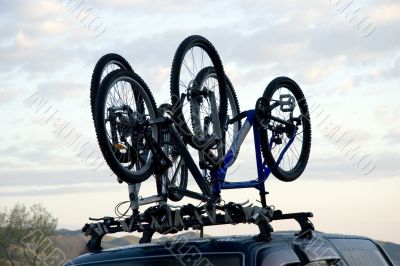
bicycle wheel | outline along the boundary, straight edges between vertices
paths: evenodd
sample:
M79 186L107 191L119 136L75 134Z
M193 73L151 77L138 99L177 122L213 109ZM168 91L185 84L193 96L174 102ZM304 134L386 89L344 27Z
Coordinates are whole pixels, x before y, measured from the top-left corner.
M203 131L193 126L190 108L197 108L193 106L202 101L210 101L212 93L215 95L216 105L219 106L219 111L215 111L211 110L211 117L215 117L211 123L215 123L215 127L219 127L222 136L226 119L227 105L225 80L225 76L221 60L213 45L203 37L195 35L187 38L180 44L175 54L174 59L172 64L170 86L173 117L178 129L187 142L196 149L204 149L210 146L211 141L219 138L214 133L209 139L203 136ZM196 76L203 68L209 66L214 67L217 77L213 86L205 89L199 87L196 81Z
M92 116L94 115L95 102L98 90L101 82L107 74L114 70L118 69L122 69L129 70L133 71L129 63L120 55L114 53L110 53L101 57L96 64L93 71L91 80L90 93L90 102L91 106Z
M193 127L200 131L203 136L210 137L212 134L213 128L207 123L210 123L211 111L211 107L209 101L202 99L197 103L199 107L198 109L191 108L191 116ZM239 120L230 124L226 123L223 130L225 132L222 144L224 145L223 154L218 154L218 149L214 148L207 153L205 158L211 161L220 158L222 158L225 153L230 147L233 141L241 127L241 121ZM227 76L225 76L226 83L227 107L227 121L237 116L240 112L239 104L237 98L233 85ZM204 67L197 75L195 79L200 88L204 88L206 89L213 86L217 81L217 76L214 67Z
M166 131L161 135L163 136L162 145L163 150L171 161L173 166L169 168L163 173L167 176L168 180L168 187L177 187L181 189L186 189L188 181L188 168L185 162L181 156L179 151L175 144L176 142L169 133L170 132ZM169 190L168 193L168 198L173 201L180 201L184 196L180 194ZM168 112L171 112L172 106L169 104L161 104L158 109L161 116Z
M128 183L138 183L145 180L156 171L155 160L153 157L153 141L159 143L159 130L157 125L149 122L158 117L155 101L149 89L144 81L134 72L127 70L114 70L105 77L98 91L95 103L95 125L98 142L103 155L110 168L122 180ZM117 157L118 153L129 158L126 162Z
M265 90L263 95L263 99L268 115L264 116L264 120L260 121L264 128L261 135L261 146L265 161L275 176L282 181L289 182L298 178L304 170L307 164L309 157L311 145L311 128L309 112L307 103L303 93L298 84L289 78L285 77L279 77L272 80ZM296 128L295 132L285 125L272 119L271 116L278 118L291 124ZM292 137L294 139L292 143L287 149L278 165L277 162L286 145L287 145Z
M227 121L237 116L240 112L239 102L235 91L233 85L228 77L226 75L227 89L227 96L228 102L227 115ZM227 151L231 146L233 141L237 135L242 126L242 122L243 121L239 120L233 123L229 124L227 123L225 127L225 151ZM239 151L238 149L237 153L238 155ZM235 156L234 161L236 158Z

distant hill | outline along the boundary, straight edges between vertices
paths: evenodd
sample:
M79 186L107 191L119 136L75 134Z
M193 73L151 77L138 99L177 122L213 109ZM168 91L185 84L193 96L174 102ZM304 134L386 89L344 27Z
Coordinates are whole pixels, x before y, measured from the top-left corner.
M78 256L87 252L86 244L89 238L85 237L80 230L76 230L58 229L55 235L51 237L51 239L56 247L62 250L65 254L68 260L72 259ZM115 237L111 235L106 235L102 241L102 247L105 249L136 244L138 244L140 239L139 237L131 235L127 235L122 237ZM195 238L199 238L199 233L190 231L179 235L183 236L188 239ZM163 236L157 239L154 239L154 242L158 242L162 241L171 240L172 241L176 239L178 235L170 235L172 236ZM209 237L207 234L205 237Z
M187 239L199 238L200 236L199 232L197 231L188 231L183 233L166 236L162 236L154 241L155 242L163 242L169 240L169 241L173 241L177 239L179 237L183 237ZM210 235L204 234L203 238L208 238L213 237Z
M67 259L71 259L76 257L87 252L86 245L88 238L84 237L83 233L79 230L73 231L64 229L56 230L56 235L51 238L55 245L63 251L66 255ZM136 236L131 235L127 235L122 237L113 237L112 235L108 235L103 238L102 247L105 249L129 245L138 244L140 238ZM400 266L400 244L388 242L381 241L379 242L396 265ZM157 239L154 239L154 242L160 242L164 241L169 240L173 241L179 236L187 238L198 238L199 234L193 231L189 231L182 234L167 236L163 236ZM209 235L205 235L205 237L210 237Z
M139 242L140 238L135 236L129 235L122 237L105 236L102 241L102 247L105 249L117 247L131 245L140 243Z
M86 239L81 230L72 231L65 229L57 230L55 235L50 237L56 247L63 251L66 256L67 261L87 252L86 244L88 239Z
M63 229L59 229L55 231L56 235L65 236L83 236L83 234L81 230L73 230Z

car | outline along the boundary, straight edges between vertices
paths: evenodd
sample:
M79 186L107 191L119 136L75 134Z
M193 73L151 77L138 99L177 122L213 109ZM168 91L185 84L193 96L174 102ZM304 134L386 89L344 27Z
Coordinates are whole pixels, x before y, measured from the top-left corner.
M177 236L175 240L169 240L158 243L141 244L115 248L88 253L80 256L67 263L68 266L77 265L107 265L124 266L131 265L144 266L163 265L167 266L182 265L247 266L301 266L328 266L332 265L345 266L390 266L394 265L380 245L375 241L365 237L322 233L322 232L313 231L301 236L295 232L272 232L270 240L263 240L255 236L232 236L205 238L189 239L183 234Z

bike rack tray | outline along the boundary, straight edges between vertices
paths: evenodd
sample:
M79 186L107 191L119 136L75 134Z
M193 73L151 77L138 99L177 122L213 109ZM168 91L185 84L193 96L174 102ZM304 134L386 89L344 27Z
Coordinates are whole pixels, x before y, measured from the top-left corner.
M230 202L224 205L213 205L207 204L197 207L191 204L178 207L174 207L166 204L160 204L149 208L141 214L136 214L124 219L118 219L111 217L106 217L99 219L91 219L98 222L86 224L82 229L86 236L92 236L87 245L88 250L92 252L101 250L101 240L107 234L119 232L142 232L143 235L139 243L149 243L154 233L157 232L163 234L172 234L192 228L202 230L205 226L232 224L247 223L251 223L257 225L259 229L259 233L256 237L260 240L270 240L273 229L269 222L276 220L282 220L293 219L298 222L301 228L299 235L301 237L312 237L313 225L309 219L313 214L309 212L292 213L284 214L278 210L274 210L269 207L261 207Z

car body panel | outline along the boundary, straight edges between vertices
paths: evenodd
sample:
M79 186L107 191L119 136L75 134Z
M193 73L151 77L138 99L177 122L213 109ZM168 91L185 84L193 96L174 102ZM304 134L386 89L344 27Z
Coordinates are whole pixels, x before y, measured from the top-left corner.
M223 265L235 266L240 265L269 265L273 266L296 265L303 265L307 262L316 262L320 261L337 262L341 266L352 266L341 252L346 243L357 240L369 241L370 245L375 245L376 251L387 264L382 265L393 265L389 258L376 241L363 237L338 235L313 232L313 238L301 238L293 232L272 233L272 239L268 241L258 240L256 236L238 236L188 239L183 235L177 237L178 241L167 241L159 243L133 245L109 249L82 255L71 261L66 265L152 265L153 260L157 264L174 265L172 261L181 262L181 265L219 265L219 261L224 261ZM334 245L341 242L345 243L338 247Z

